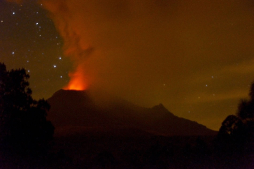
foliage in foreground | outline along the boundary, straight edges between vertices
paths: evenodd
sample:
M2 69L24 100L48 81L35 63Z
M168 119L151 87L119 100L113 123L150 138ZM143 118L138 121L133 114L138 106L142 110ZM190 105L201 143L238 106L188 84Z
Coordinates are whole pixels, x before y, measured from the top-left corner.
M254 152L254 83L253 83L250 90L249 95L250 98L247 100L241 100L241 101L238 106L238 110L236 114L237 115L230 115L223 121L217 137L217 147L220 153L225 153L233 155L239 155L239 156L251 154Z
M6 149L7 153L12 151L22 153L38 153L45 149L52 138L53 138L54 128L50 121L47 121L46 116L48 111L50 107L48 103L43 99L37 101L33 99L31 95L32 91L29 87L29 81L28 83L29 76L24 69L13 70L7 71L4 63L0 63L0 128L1 148L3 152Z

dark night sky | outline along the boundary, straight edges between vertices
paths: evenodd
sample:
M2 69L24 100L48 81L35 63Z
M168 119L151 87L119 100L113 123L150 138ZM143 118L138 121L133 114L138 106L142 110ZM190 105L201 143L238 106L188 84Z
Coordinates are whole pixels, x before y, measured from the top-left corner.
M254 3L250 0L196 0L191 2L187 0L180 0L176 2L171 0L95 0L91 1L85 0L48 0L36 1L28 0L21 4L11 3L0 0L0 61L5 63L9 69L23 67L30 71L30 82L34 98L48 98L57 90L67 85L69 81L68 72L73 72L72 80L81 79L90 89L106 91L124 98L142 106L150 107L160 103L164 104L166 108L176 115L196 121L210 128L218 130L222 121L228 115L236 112L239 99L247 97L250 85L254 80Z
M0 54L1 58L0 61L5 63L7 65L7 69L18 68L24 67L29 73L31 77L29 81L35 97L38 98L47 98L69 81L68 72L72 66L70 62L63 56L62 47L63 42L60 35L56 31L53 21L47 17L46 11L40 7L41 6L34 3L16 4L10 3L0 0ZM55 64L57 68L53 68Z

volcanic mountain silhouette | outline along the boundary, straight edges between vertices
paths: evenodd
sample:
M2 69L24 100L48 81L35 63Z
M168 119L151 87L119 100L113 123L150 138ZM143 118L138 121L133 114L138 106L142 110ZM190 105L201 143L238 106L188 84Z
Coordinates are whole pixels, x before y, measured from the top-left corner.
M170 112L161 104L158 105L151 108L147 108L141 107L121 99L108 96L102 96L99 94L96 96L92 95L90 91L60 90L52 95L53 96L47 100L51 106L51 108L48 114L48 118L56 128L56 132L68 133L83 132L106 132L120 129L126 131L129 129L134 130L158 135L177 136L213 135L216 135L215 131L211 130L196 122L175 116Z

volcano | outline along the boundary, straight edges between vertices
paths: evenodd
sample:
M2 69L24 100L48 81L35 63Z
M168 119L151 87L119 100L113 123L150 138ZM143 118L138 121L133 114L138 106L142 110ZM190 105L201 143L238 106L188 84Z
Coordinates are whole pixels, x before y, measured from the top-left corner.
M47 100L51 107L50 111L48 113L48 119L52 122L56 129L56 133L65 135L66 134L70 134L88 132L107 132L120 131L123 135L123 131L128 131L133 134L133 130L137 133L148 133L157 135L172 136L187 136L210 135L215 135L216 131L211 130L196 122L181 118L176 116L170 112L161 104L155 106L151 108L146 108L138 106L122 99L106 95L103 96L99 94L95 95L91 92L87 90L86 91L64 90L61 89L55 93Z

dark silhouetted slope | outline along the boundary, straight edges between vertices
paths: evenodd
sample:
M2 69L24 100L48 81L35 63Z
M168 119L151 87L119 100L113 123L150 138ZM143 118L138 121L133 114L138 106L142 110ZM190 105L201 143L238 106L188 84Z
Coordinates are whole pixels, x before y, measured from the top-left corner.
M137 133L141 133L140 131L161 135L180 135L184 136L191 135L213 135L217 133L209 129L204 126L192 121L182 118L177 117L167 110L162 104L155 106L152 108L146 108L140 107L124 100L111 97L104 96L102 100L95 97L88 91L59 90L51 98L47 99L51 107L48 117L56 127L56 131L60 131L63 133L88 132L117 132L123 134L122 132L127 133L127 130L138 131Z

